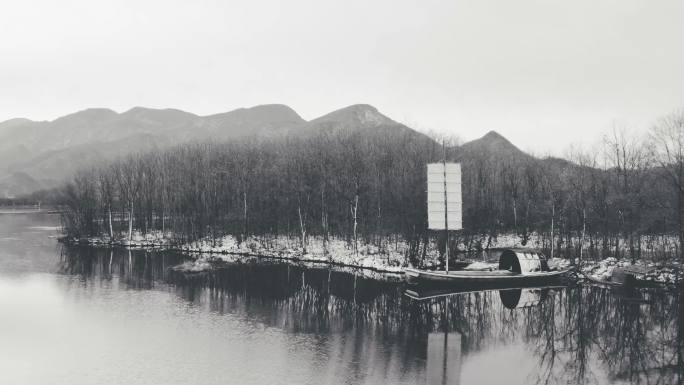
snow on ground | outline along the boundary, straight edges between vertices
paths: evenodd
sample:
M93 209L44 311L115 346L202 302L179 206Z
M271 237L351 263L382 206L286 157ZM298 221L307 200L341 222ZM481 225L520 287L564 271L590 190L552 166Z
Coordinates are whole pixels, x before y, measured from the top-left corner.
M377 272L401 274L408 265L408 243L399 238L379 244L367 244L360 242L355 251L352 244L343 239L331 238L325 243L321 237L309 237L305 249L297 237L277 236L250 236L242 242L230 235L214 239L209 238L187 243L178 242L175 234L156 231L145 234L134 232L130 240L123 233L113 240L106 236L78 239L67 239L71 243L82 243L94 245L114 245L132 248L160 248L179 251L193 255L196 260L180 265L177 269L190 272L202 271L211 268L213 262L235 262L235 258L254 257L266 257L313 263L325 263L355 268L361 268ZM632 264L628 261L610 257L599 261L582 261L557 258L549 258L549 267L557 271L579 264L576 274L577 278L591 277L595 280L610 281L615 267L626 267ZM496 237L483 236L458 239L457 247L461 250L471 250L483 247L492 248L520 247L537 248L542 247L542 237L533 233L523 247L521 237L515 234L504 234ZM636 265L656 267L652 271L636 278L647 281L670 284L676 281L679 264L675 262L666 266L640 261ZM439 253L436 241L432 240L427 249L423 267L432 268L439 266ZM498 268L498 263L474 262L465 269L472 270L486 270ZM646 247L654 248L655 242L652 237ZM659 247L670 244L668 240L663 240Z
M678 273L682 279L683 272L678 261L666 265L645 261L637 261L634 265L628 260L619 260L613 257L609 257L599 261L582 261L579 273L577 274L580 279L586 277L605 282L611 282L613 277L614 269L619 268L637 267L649 271L643 274L635 274L635 278L640 281L671 285L678 283Z
M613 270L617 267L623 267L628 266L628 262L624 261L619 262L616 258L610 257L596 263L588 263L583 266L581 270L585 275L593 278L599 280L610 281L612 277Z
M230 260L233 255L267 257L308 262L329 263L344 266L356 267L391 273L402 273L406 263L407 244L403 241L389 243L385 241L380 248L376 245L359 243L356 250L345 240L333 238L326 242L321 238L310 237L304 250L299 239L284 236L274 237L264 237L250 236L242 242L230 235L215 239L209 238L187 243L179 243L172 233L153 232L146 234L134 232L130 240L123 234L113 240L106 236L75 239L65 239L69 243L100 246L111 245L132 248L160 248L179 251L196 255L196 265L187 265L188 271L197 271L203 267L208 268L208 259ZM437 254L436 246L432 254Z
M567 259L559 258L550 258L548 261L549 268L552 270L561 270L569 268L571 265L571 261Z
M403 252L396 250L387 250L382 253L376 245L360 245L356 251L344 240L332 239L324 243L322 239L310 239L307 243L305 251L299 240L286 237L251 237L240 243L231 235L215 240L203 240L181 245L179 249L186 252L194 252L218 256L235 254L287 259L309 262L320 262L365 268L384 272L401 273L405 264L405 257Z

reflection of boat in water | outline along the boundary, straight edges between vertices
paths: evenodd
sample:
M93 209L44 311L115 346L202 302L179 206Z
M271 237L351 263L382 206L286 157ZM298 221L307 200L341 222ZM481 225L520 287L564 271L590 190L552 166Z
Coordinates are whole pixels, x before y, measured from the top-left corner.
M504 249L499 258L498 270L468 270L467 266L464 270L446 271L432 271L409 268L404 271L410 283L462 285L483 284L531 284L548 282L561 277L570 271L570 269L560 270L550 270L546 258L539 252L521 249Z
M468 294L479 292L492 291L499 291L500 298L503 305L507 308L511 309L535 306L545 300L554 289L560 289L566 286L511 286L479 285L466 289L465 288L446 290L430 289L422 290L417 287L405 290L404 294L408 297L414 300L419 301L429 300L457 295Z
M537 306L546 299L549 294L549 288L541 289L531 289L514 289L500 290L499 293L502 304L509 309L525 308Z

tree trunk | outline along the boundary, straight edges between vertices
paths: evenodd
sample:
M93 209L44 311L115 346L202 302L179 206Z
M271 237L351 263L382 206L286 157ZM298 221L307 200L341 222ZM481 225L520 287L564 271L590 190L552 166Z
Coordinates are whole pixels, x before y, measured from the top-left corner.
M582 263L583 257L584 242L586 231L586 209L583 208L582 212L583 216L583 224L582 233L580 241L580 264Z
M678 188L678 203L677 208L678 214L677 219L678 217L678 234L679 242L680 258L683 263L684 261L684 252L682 252L684 245L684 215L683 211L684 207L684 193L681 188Z
M514 197L512 201L513 205L513 209L514 223L514 227L517 233L517 207L516 200Z
M248 220L247 213L248 209L247 202L247 195L246 191L243 191L243 239L246 239L248 230Z
M551 228L551 258L554 258L554 227L555 207L555 203L552 203L552 209Z
M354 251L355 254L359 253L358 252L357 228L358 222L357 223L358 215L357 217L358 209L358 205L359 197L357 193L355 196L355 200L353 214L354 223L353 226Z
M108 219L109 225L110 243L113 239L113 233L112 216L111 205L112 204L108 205Z
M298 212L300 225L301 239L301 244L303 251L304 255L305 254L307 253L306 242L306 230L304 221L302 216L301 209L301 205L298 205Z
M129 223L128 240L132 242L133 222L134 212L134 208L133 201L130 201L129 212Z
M328 233L327 222L327 218L325 206L325 191L323 187L321 190L321 226L323 234L323 245L324 255L327 254Z

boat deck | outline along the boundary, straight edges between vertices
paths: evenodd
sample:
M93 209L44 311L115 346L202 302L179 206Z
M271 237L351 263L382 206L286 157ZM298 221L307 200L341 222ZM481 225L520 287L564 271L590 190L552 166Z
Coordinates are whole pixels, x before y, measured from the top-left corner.
M446 282L461 283L502 282L535 280L556 278L568 272L570 270L545 271L521 273L513 272L506 270L482 271L473 271L459 270L446 272L444 271L433 271L421 270L409 268L405 270L405 274L409 278L427 281L448 283Z

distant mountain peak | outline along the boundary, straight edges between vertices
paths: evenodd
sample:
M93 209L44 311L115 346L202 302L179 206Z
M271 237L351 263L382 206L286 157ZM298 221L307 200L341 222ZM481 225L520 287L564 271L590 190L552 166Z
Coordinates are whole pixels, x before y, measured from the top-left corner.
M506 138L494 130L490 131L482 137L466 143L462 147L466 152L497 154L507 154L508 156L515 154L526 158L530 156L522 151Z
M122 113L121 115L134 115L138 116L145 115L173 114L180 115L189 115L194 116L194 114L182 110L171 108L165 108L161 109L144 107L140 106L136 106Z
M261 120L267 121L280 122L287 121L300 123L304 121L301 117L295 110L288 106L283 104L262 104L264 105L259 105L248 108L243 108L236 110L230 112L233 113L241 113L253 116L259 116Z
M270 128L270 129L286 127L304 123L305 121L298 113L288 106L281 104L267 104L244 108L240 108L227 112L202 117L212 127L221 131L223 127L232 126L234 130L240 127L246 130L244 134L257 128Z
M475 142L480 142L487 145L492 146L496 146L504 148L511 148L516 150L520 150L516 146L505 137L496 131L492 130L479 139L472 141Z
M82 112L80 113L95 114L115 114L117 113L113 110L108 108L100 107L90 107L92 108L87 108L79 112Z
M107 108L88 108L58 118L53 122L60 122L72 120L76 119L81 120L103 119L110 118L114 117L118 115L115 111Z
M13 118L8 120L0 122L0 125L6 125L4 124L10 125L21 124L34 122L32 120L25 118Z
M373 106L366 104L356 104L332 112L314 120L314 122L328 122L341 123L359 126L377 126L385 124L397 124L393 120L382 114Z
M146 112L152 109L140 106L135 106L125 111L121 114L136 114Z
M340 109L343 110L348 110L365 111L373 113L379 113L376 107L373 106L368 104L356 104Z
M297 114L292 108L284 104L272 103L274 104L264 104L253 106L254 107L243 108L240 110L263 111L282 112L293 113Z
M492 141L503 141L509 143L511 142L506 138L497 132L498 131L491 130L482 137L483 140Z

